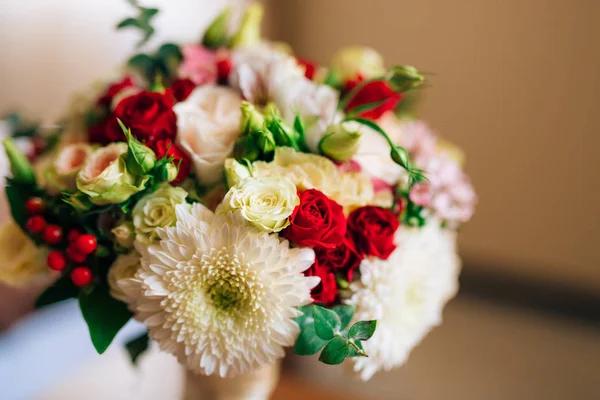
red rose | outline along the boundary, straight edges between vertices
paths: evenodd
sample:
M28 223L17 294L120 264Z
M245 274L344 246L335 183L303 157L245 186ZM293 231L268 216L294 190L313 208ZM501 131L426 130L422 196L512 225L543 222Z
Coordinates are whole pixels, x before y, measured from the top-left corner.
M121 91L126 88L135 86L133 81L131 77L128 76L123 79L108 86L105 92L97 101L97 105L109 108L114 97Z
M330 199L320 191L313 189L303 191L299 195L300 199L300 203L295 209L290 217L290 224L286 229L282 231L282 236L295 243L301 246L308 247L318 247L333 248L340 244L344 239L346 231L346 222L342 207L334 201Z
M380 101L383 101L383 103L371 109L359 113L359 116L370 119L375 120L379 119L385 112L395 109L402 98L403 94L394 92L386 81L374 81L367 84L358 91L352 98L346 107L347 111L351 111L353 109L363 105ZM356 86L361 79L353 82L349 82L346 86L350 90Z
M375 256L382 259L387 259L396 247L394 240L394 234L399 226L399 222L397 216L389 210L373 206L365 206L355 210L348 216L348 228L356 244L358 251L365 255Z
M191 166L191 162L189 156L171 140L167 139L163 139L156 141L152 147L156 154L158 160L168 156L173 158L173 162L178 168L178 173L177 178L170 183L177 184L184 180L189 174Z
M305 73L305 77L311 81L314 77L317 68L315 63L307 59L300 58L296 58L297 63L301 66L304 67Z
M187 78L178 79L174 80L168 90L169 94L173 96L174 99L178 102L184 101L191 93L195 89L196 85L191 79Z
M325 305L331 305L337 298L338 292L335 275L326 267L322 266L316 261L308 270L303 273L307 276L317 276L321 278L321 282L311 291L311 296L314 302L318 303L322 303Z
M354 242L351 236L347 234L343 242L333 249L323 248L315 248L316 262L321 266L326 267L329 271L338 273L343 275L348 282L351 282L353 277L354 272L361 262L363 257L357 250Z
M144 91L139 93L125 98L119 102L108 124L106 134L110 141L126 140L116 119L120 119L127 128L131 129L132 134L140 141L150 146L156 141L162 139L173 139L177 133L176 120L176 116L172 109L173 101L171 95L155 92Z

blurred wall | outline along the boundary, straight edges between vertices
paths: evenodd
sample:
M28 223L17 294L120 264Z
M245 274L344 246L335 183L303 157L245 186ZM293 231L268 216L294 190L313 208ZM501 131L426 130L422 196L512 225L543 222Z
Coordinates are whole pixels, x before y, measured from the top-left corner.
M481 198L475 217L460 233L461 247L467 264L569 285L595 292L600 291L600 170L595 157L600 146L598 110L600 87L600 23L600 2L593 0L566 1L562 0L418 0L270 0L275 25L274 36L291 43L299 54L326 64L335 49L351 44L370 45L382 52L390 64L412 64L432 74L419 114L444 136L463 147L468 157L467 169Z

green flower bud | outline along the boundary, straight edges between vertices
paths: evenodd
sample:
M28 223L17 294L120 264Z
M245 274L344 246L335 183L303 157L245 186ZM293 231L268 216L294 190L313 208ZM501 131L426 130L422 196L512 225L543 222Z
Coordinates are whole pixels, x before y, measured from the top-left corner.
M351 46L342 49L334 55L331 65L332 73L343 82L350 79L355 79L358 74L362 75L364 79L369 79L381 76L385 73L384 61L382 56L375 50L369 47Z
M202 39L202 45L207 48L214 49L226 46L229 41L228 26L231 10L228 6L220 13L207 29Z
M254 105L244 100L241 104L241 110L242 116L240 126L240 130L243 135L248 135L254 131L263 129L265 120L262 114L256 109Z
M276 105L270 102L264 109L266 127L272 134L276 144L280 146L287 146L297 148L297 144L298 138L296 132L284 122Z
M136 175L141 176L147 175L154 166L156 162L156 155L152 150L144 145L132 135L130 130L126 128L120 120L118 121L128 141L128 151L125 158L127 169Z
M391 157L394 162L401 166L405 169L409 170L409 157L407 152L403 147L399 146L394 146L391 150Z
M391 68L389 81L391 85L393 90L397 92L405 92L409 90L414 89L421 85L425 79L424 75L419 72L415 67L409 66L395 66Z
M273 153L275 151L276 145L273 135L268 129L262 127L262 129L251 132L251 138L263 155L270 157Z
M166 164L167 180L169 182L171 182L177 178L178 174L178 167L172 162L168 162L170 163Z
M321 153L336 161L346 161L352 158L357 151L359 146L360 138L362 134L359 130L353 128L347 123L343 123L338 125L331 125L319 143L319 149Z
M250 172L247 167L239 162L232 158L229 158L225 160L224 168L226 180L228 187L232 187L238 184L242 180L251 176Z
M30 184L35 184L36 182L35 172L25 155L18 149L12 138L7 138L2 142L9 160L13 179L19 183Z
M252 3L247 9L244 14L240 27L231 40L232 47L252 46L260 43L261 38L260 31L261 24L264 12L263 6L259 3Z

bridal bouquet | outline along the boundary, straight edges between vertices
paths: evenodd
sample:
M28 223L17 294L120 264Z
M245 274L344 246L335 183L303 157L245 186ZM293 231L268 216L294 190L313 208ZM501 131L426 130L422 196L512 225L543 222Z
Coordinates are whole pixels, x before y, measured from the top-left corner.
M303 356L319 353L319 361L336 365L348 359L364 379L403 363L410 351L434 325L440 324L442 307L456 293L459 268L455 240L456 228L471 217L476 197L462 168L460 151L437 137L424 123L405 118L403 100L424 83L424 76L410 65L386 68L380 55L371 49L354 47L340 51L327 69L295 56L287 45L268 42L260 38L261 6L251 5L236 24L229 9L218 16L198 43L164 45L132 56L115 79L94 85L75 98L63 121L54 130L40 129L13 118L13 138L3 141L13 174L7 181L6 193L14 221L5 225L0 232L0 246L4 259L0 280L20 286L52 274L55 282L38 298L39 307L76 296L97 352L104 353L119 330L132 318L144 323L148 333L127 345L135 359L152 339L163 351L171 353L192 372L226 377L250 373L283 357L287 346ZM140 15L122 21L118 28L139 28L148 40L156 10L134 4ZM16 143L29 142L26 154Z

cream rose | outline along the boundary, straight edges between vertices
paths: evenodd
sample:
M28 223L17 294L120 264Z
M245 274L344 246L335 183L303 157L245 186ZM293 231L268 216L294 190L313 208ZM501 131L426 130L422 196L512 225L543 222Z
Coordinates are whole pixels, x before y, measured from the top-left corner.
M81 143L75 143L73 144L68 144L58 151L52 164L45 172L45 186L50 192L59 193L64 190L69 191L73 191L77 189L76 181L77 175L80 170L93 152L92 147L87 144Z
M120 280L132 278L138 270L140 266L140 255L135 251L127 254L118 256L110 268L108 274L107 279L109 284L111 296L126 303L129 303L129 299L121 288L118 283Z
M51 270L47 267L46 260L49 251L45 248L38 248L12 219L0 227L0 257L2 261L0 268L0 282L13 286L25 286L48 276Z
M251 177L243 180L238 184L230 189L223 201L222 210L240 210L243 217L252 225L260 230L268 232L278 232L289 225L289 217L299 203L296 187L293 182L286 178L267 177L257 178Z
M76 180L76 185L79 190L89 196L92 203L99 205L121 203L144 188L147 177L142 179L136 177L128 172L124 157L128 150L127 144L122 142L108 145L93 152L79 173Z
M164 227L173 226L177 221L175 210L176 206L184 203L188 193L182 188L165 185L154 192L141 198L132 211L133 221L136 237L136 241L146 244L152 243L158 239L157 228Z
M132 221L126 221L114 227L111 231L114 236L116 243L120 246L126 249L132 248L134 244L135 236L135 231L134 226Z
M241 115L240 107L241 103L241 98L239 94L230 88L215 86L202 86L193 91L187 100L174 106L174 110L177 115L178 132L177 141L191 158L197 178L203 184L214 183L222 178L223 163L233 150L234 144L239 135Z

